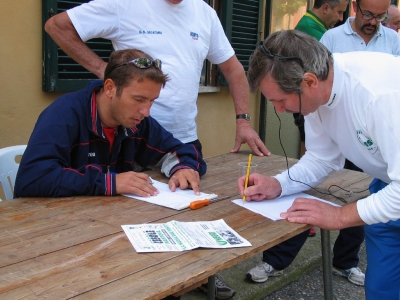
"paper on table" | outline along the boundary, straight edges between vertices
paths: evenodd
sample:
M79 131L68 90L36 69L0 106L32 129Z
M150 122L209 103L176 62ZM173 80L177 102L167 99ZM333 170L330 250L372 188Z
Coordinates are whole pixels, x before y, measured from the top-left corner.
M303 198L310 198L325 202L334 206L338 206L338 205L304 193L299 193L285 196L271 200L265 200L257 202L258 201L247 201L242 204L242 199L236 199L231 201L238 205L250 210L254 212L262 215L275 221L277 220L281 220L280 213L285 212L290 208L296 198L302 197Z
M156 223L132 225L121 225L124 231L128 237L131 243L137 252L155 252L178 251L190 250L198 247L213 248L230 248L252 246L249 242L227 225L223 219L212 221L184 222L172 221L165 223Z
M195 195L193 190L182 190L178 188L173 193L169 188L168 184L163 183L152 179L153 186L159 190L159 194L155 196L145 197L138 196L133 194L123 194L124 196L147 202L158 205L170 208L177 210L181 210L189 207L190 203L195 200L212 199L218 196L215 194L210 194L200 193L200 195Z

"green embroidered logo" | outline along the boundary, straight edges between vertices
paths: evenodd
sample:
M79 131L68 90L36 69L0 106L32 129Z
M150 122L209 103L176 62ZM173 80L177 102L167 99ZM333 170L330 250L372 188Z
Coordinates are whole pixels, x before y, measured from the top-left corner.
M370 137L365 136L361 130L356 130L358 141L362 144L367 147L368 151L372 154L374 154L377 152L378 148L378 147L374 145L374 143Z

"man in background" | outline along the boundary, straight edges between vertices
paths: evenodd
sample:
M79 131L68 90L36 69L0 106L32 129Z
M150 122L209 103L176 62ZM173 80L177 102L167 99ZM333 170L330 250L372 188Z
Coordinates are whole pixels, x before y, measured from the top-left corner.
M395 5L391 4L389 8L386 20L382 21L382 23L383 25L396 31L397 33L400 28L400 12L399 8Z
M349 1L347 0L315 0L313 8L307 12L300 20L296 26L295 29L306 33L318 40L320 40L324 33L328 30L334 27L339 21L343 21L344 14L347 8Z
M349 17L344 24L326 32L320 40L332 53L339 53L355 51L366 51L383 52L400 55L400 37L392 30L384 26L381 26L381 22L385 21L387 17L387 13L390 5L390 0L358 0L352 2L353 10L356 17Z

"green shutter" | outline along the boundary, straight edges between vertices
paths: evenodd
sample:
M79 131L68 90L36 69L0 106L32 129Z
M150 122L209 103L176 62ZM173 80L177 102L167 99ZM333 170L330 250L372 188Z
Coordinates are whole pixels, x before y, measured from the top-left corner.
M97 78L94 74L85 69L63 52L43 29L43 91L50 92L66 92L78 90L84 87L89 81ZM46 21L53 15L61 12L89 1L79 0L64 1L60 0L43 0L43 28ZM98 38L87 41L86 44L98 55L104 60L107 61L113 49L111 41Z
M247 73L249 62L249 58L256 46L260 38L259 31L259 16L263 1L255 0L222 0L221 21L226 34L233 48L238 59L242 63ZM225 78L221 74L220 86L227 86L228 84Z

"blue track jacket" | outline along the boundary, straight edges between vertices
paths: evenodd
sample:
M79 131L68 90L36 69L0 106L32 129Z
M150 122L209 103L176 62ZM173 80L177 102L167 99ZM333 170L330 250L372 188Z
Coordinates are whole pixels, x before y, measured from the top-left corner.
M181 168L190 168L199 172L200 177L206 173L206 164L194 146L189 144L183 144L151 117L145 118L140 124L133 128L118 127L112 151L109 150L110 145L103 132L100 118L97 114L96 100L92 98L92 92L102 87L103 83L100 79L91 82L82 90L61 96L42 112L39 117L21 161L17 175L15 186L15 197L61 197L83 195L116 195L115 173L137 170L137 167L144 167L161 159L165 154L170 153L176 156L178 163L172 167L169 176Z

